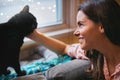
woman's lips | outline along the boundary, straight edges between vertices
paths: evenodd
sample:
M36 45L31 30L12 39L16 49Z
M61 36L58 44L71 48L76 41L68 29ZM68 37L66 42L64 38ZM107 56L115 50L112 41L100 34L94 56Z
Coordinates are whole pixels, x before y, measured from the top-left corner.
M80 37L78 38L80 43L83 43L84 39L83 37Z

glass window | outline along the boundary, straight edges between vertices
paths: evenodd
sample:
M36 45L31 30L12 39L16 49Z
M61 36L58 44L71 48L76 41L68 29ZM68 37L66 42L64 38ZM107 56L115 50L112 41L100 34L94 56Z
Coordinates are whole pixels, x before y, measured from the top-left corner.
M15 14L20 12L25 5L29 5L30 9L30 11L33 15L37 17L38 24L38 28L43 27L50 25L58 24L62 23L62 0L0 0L0 23L6 22L8 20Z

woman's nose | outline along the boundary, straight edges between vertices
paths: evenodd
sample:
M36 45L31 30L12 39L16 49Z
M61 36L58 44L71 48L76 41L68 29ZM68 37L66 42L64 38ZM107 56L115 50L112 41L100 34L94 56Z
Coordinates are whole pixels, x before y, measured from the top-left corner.
M73 34L76 36L79 36L80 34L80 30L79 32L77 28Z

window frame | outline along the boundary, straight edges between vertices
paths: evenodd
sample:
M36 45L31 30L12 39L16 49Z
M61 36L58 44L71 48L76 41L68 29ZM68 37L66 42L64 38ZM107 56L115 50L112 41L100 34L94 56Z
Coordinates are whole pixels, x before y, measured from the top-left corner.
M76 26L76 17L78 10L78 8L81 2L85 1L83 0L62 0L62 18L63 20L61 24L57 24L44 27L40 28L37 28L37 30L43 33L48 36L53 37L60 40L62 39L64 42L63 38L65 35L69 37L67 37L68 39L68 41L66 40L68 43L71 43L72 39L73 41L73 36L70 35L73 35L74 30L75 32ZM24 40L25 44L28 43L29 45L29 41L34 43L35 42L30 39L26 38Z
M44 33L48 33L56 31L58 31L66 29L74 29L76 26L76 19L77 9L79 4L79 0L62 0L63 5L62 6L62 16L63 22L61 24L57 24L44 27L40 28L38 28L39 31Z

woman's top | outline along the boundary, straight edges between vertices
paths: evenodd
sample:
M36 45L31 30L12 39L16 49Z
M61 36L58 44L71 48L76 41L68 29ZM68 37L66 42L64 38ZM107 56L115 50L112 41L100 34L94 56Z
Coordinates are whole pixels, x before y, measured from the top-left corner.
M104 58L104 68L103 69L105 77L106 80L120 80L120 62L119 64L115 66L115 71L110 75L107 64L105 57Z
M80 48L80 44L74 44L70 45L70 47L67 52L68 55L72 57L74 57L80 59L89 59L84 55L86 55L85 51ZM109 73L107 63L105 57L104 59L104 65L103 69L104 75L106 80L120 80L120 62L119 64L115 66L115 70L111 76Z

